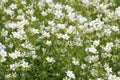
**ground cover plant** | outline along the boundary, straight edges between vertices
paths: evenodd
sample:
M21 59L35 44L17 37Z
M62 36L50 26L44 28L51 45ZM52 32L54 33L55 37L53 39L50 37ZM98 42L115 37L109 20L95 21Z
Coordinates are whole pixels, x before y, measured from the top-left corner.
M120 0L0 0L0 80L120 80Z

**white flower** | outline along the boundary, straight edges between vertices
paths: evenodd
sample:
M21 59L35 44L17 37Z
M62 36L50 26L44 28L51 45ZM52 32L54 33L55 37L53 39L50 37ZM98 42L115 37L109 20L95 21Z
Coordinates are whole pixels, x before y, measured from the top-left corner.
M32 58L35 59L37 58L37 55L32 55Z
M13 59L15 59L21 56L19 51L14 50L16 51L8 55Z
M79 61L78 61L74 58L72 58L72 63L75 65L79 65Z
M16 19L23 20L25 19L24 16L25 15L18 15L16 18Z
M63 7L61 4L57 3L54 5L54 6L56 10L61 10Z
M93 43L94 46L98 46L100 44L100 40L94 40Z
M62 34L61 33L59 34L57 33L56 35L58 39L62 38Z
M37 20L35 16L34 18L32 15L31 20L32 21L36 21Z
M5 26L7 28L16 29L18 27L16 23L14 22L10 22L12 23L6 23Z
M17 75L16 73L12 73L11 77L15 78Z
M52 43L52 41L47 40L46 43L46 45L50 46Z
M90 62L88 63L93 63L99 60L99 59L98 55L91 55L93 56L89 56L85 57L85 61Z
M8 55L13 59L16 59L17 57L18 56L14 53L12 53Z
M54 58L50 57L48 57L46 58L47 62L54 63L55 62Z
M14 10L15 8L16 10L17 6L16 4L12 4L11 3L10 8Z
M115 75L109 74L108 79L109 80L120 80L120 78Z
M72 80L70 78L66 77L64 78L62 79L64 80Z
M9 43L8 47L12 48L14 46L13 43Z
M66 4L65 8L69 14L69 12L71 12L75 11L74 10L71 6L67 5Z
M4 29L2 29L1 34L1 35L5 37L6 36L8 35L8 31Z
M87 21L87 18L82 17L80 14L78 17L77 15L77 20L78 20L80 24L81 22L81 24Z
M107 52L110 52L112 50L111 47L107 46L102 48Z
M4 10L6 13L7 14L11 16L14 14L14 11L10 9L4 9Z
M90 1L88 0L82 0L82 3L86 5L84 6L86 6L90 5Z
M69 26L69 29L68 27L66 33L72 34L76 29L75 30L75 26Z
M8 2L8 0L3 0L0 2L4 3Z
M104 80L101 78L97 78L97 80Z
M112 71L112 68L109 68L109 66L106 66L105 69L109 75Z
M120 16L120 5L117 9L116 7L115 13L119 18Z
M66 40L67 40L71 37L68 36L68 34L64 34L63 36L62 34L62 38Z
M105 58L109 57L108 58L112 56L111 54L107 53L101 53L101 57Z
M19 58L21 56L20 52L15 50L14 54L15 53Z
M51 26L55 26L55 22L53 21L48 21L48 24Z
M47 16L48 15L47 12L43 11L41 12L42 16Z
M57 27L60 29L65 29L65 24L57 24Z
M11 64L13 65L10 65L10 69L14 71L16 69L16 65L15 64Z
M94 76L97 75L95 74L99 72L97 70L93 68L93 69L90 70L90 71L93 77Z
M10 69L14 71L18 66L19 68L19 63L14 63L16 64L10 64Z
M66 73L69 78L73 78L74 80L75 76L74 74L73 71L68 70Z
M63 16L62 10L55 10L55 12L54 13L57 18L61 18L59 17Z
M113 45L114 47L113 42L109 42L111 43L106 43L106 46L105 47L101 47L107 52L110 52L110 50L111 52Z
M28 14L33 15L34 14L34 10L30 9L29 9L25 12Z
M109 36L111 35L112 31L109 29L104 29L104 33L103 31L104 35Z
M33 28L29 28L30 31L35 34L39 34L39 33L38 29Z
M21 4L25 5L26 3L26 1L22 0L21 3Z
M25 43L21 44L22 47L25 48L32 50L33 50L33 46L30 42L26 40Z
M37 5L40 10L42 10L45 6L45 2L44 4L43 0L41 0L37 3L39 4ZM44 0L44 1L45 1L46 0Z
M50 37L50 33L44 31L42 34L43 36L49 38Z
M6 46L1 43L0 44L0 51L6 49Z
M69 14L67 15L71 21L75 21L75 13L73 12L69 12L71 13L67 13Z
M110 42L105 45L108 47L113 47L113 45L114 47L113 42Z
M23 60L21 64L22 67L24 68L28 68L29 67L28 62L26 62Z
M3 50L0 50L0 54L2 58L5 58L7 56L7 52Z
M13 37L21 40L23 39L23 36L18 32L12 32Z
M6 78L10 78L11 76L11 74L6 74L5 76Z
M97 54L98 53L97 50L94 46L92 46L88 48L88 51L92 53Z
M4 58L3 56L0 61L1 62L5 62L6 60L5 56Z
M47 13L53 13L53 9L48 8L47 11Z
M116 32L120 31L119 30L119 27L117 26L112 26L112 30Z
M23 14L23 10L21 9L17 9L17 11L19 14ZM19 15L18 14L18 16L19 16Z
M83 69L84 69L88 66L86 64L82 64L81 67Z
M46 4L47 3L49 4L53 2L53 0L46 0Z

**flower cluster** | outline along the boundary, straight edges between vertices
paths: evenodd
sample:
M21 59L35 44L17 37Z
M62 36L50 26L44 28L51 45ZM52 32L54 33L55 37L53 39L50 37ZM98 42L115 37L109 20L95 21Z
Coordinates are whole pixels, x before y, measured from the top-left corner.
M120 2L116 0L1 0L0 3L0 61L0 80L40 80L120 80L120 34L120 5L119 7Z

